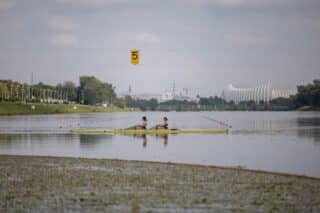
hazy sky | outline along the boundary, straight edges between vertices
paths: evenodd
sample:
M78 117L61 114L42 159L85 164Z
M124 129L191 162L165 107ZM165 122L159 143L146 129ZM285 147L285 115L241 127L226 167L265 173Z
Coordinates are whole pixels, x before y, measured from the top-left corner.
M0 0L0 79L12 79L30 83L30 74L34 72L34 81L55 84L69 79L77 83L80 75L93 75L116 86L117 92L124 93L130 85L135 93L159 93L171 88L174 79L179 92L183 87L198 88L201 95L218 95L227 84L232 83L236 86L253 86L257 84L270 82L273 86L285 88L309 82L316 78L320 78L320 0L314 0L135 0ZM139 49L141 53L141 64L137 66L130 65L130 49Z

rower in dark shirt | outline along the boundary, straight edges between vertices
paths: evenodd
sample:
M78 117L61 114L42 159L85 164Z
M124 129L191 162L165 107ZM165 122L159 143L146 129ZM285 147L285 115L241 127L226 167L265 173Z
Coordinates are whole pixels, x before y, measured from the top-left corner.
M142 118L142 124L141 125L137 125L127 128L128 129L147 129L147 118L148 117L144 116Z
M168 129L168 119L169 118L165 117L163 119L163 124L159 124L154 127L154 129Z

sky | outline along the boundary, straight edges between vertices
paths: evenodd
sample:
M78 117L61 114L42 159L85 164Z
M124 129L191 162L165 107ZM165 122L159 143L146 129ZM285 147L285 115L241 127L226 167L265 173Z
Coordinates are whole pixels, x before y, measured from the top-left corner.
M112 83L118 93L126 93L130 85L134 93L161 93L172 88L174 81L177 92L182 92L184 88L188 88L190 94L194 92L203 96L220 95L223 89L230 83L238 87L249 87L261 84L270 83L275 88L292 88L300 84L305 84L320 78L320 0L153 0L0 0L0 79L12 79L17 81L31 83L31 72L35 81L55 85L64 81L79 83L79 75L95 76L102 81ZM136 66L130 64L130 52L133 48L140 50L140 64Z

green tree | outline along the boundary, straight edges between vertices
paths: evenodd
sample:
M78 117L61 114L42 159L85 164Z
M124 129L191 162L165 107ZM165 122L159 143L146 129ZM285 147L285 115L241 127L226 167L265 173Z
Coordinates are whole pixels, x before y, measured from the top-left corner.
M314 80L313 83L310 84L297 86L298 91L297 95L296 100L298 106L305 106L320 107L320 80Z
M117 97L114 102L114 105L118 107L122 108L126 107L126 102L124 98L119 98Z
M116 95L114 89L116 89L112 86L113 85L108 83L104 83L92 76L81 76L80 79L80 85L78 89L78 91L79 101L84 103L85 104L94 105L103 103L107 103L111 104L116 98Z
M0 97L2 101L6 99L8 92L9 92L7 86L5 82L0 82Z
M77 89L74 83L70 81L65 81L62 86L62 90L63 96L66 96L68 101L76 101L77 97Z

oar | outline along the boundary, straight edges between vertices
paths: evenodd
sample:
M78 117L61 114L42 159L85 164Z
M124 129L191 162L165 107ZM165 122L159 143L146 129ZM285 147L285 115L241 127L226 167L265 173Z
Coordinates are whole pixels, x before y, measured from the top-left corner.
M201 116L206 119L214 122L219 124L228 128L232 128L232 126L226 123L215 119L207 116Z

